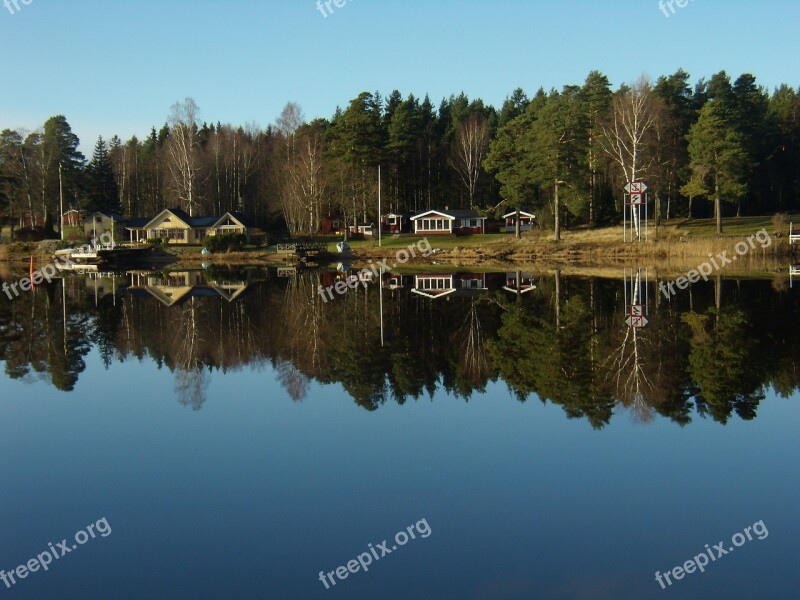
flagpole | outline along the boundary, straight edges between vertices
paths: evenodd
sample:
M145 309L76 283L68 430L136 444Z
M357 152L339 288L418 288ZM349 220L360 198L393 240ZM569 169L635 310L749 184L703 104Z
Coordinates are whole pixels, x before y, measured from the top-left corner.
M59 185L60 207L60 237L61 241L64 241L64 222L63 199L63 194L62 171L62 164L63 163L59 162Z
M378 233L379 247L383 246L382 245L382 225L381 202L381 167L379 164L378 169L379 180L378 184Z

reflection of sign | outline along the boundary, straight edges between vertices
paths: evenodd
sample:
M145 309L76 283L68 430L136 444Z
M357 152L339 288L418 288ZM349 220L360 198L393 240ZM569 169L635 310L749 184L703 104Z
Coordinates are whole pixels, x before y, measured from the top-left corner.
M631 305L630 309L630 316L643 316L644 314L644 309L643 305Z
M642 316L630 316L625 320L629 327L634 328L642 328L646 326L649 322L646 317Z
M625 187L625 191L632 194L643 194L648 188L647 184L641 180L635 180L635 181L627 183Z

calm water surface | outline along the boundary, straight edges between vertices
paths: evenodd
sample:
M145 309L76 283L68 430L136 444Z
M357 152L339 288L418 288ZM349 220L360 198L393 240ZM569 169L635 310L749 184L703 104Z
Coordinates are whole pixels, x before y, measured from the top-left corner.
M725 280L696 285L669 302L658 296L654 272L620 273L620 279L574 279L551 273L436 273L395 276L324 302L316 290L334 283L338 274L314 272L283 279L274 271L252 270L70 277L15 300L0 299L0 481L0 569L14 569L104 517L111 529L8 588L0 582L0 597L23 599L57 598L498 599L797 598L797 541L800 530L798 462L800 290L783 281ZM655 578L715 545L761 520L767 532L662 590ZM385 540L391 550L397 532L412 526L416 538L341 581L334 571ZM319 572L333 572L336 585L326 590Z

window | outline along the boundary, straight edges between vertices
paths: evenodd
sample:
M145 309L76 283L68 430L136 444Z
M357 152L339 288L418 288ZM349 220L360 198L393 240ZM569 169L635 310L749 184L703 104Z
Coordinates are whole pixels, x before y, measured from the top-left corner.
M333 222L332 220L332 228L335 229L339 229L340 225L340 223L338 220L334 220Z
M184 241L186 238L186 231L181 229L156 229L152 231L152 238L164 238L175 241Z
M446 290L451 289L450 282L450 278L423 278L418 281L418 289L425 290Z
M396 217L392 217L394 216L390 217L387 217L387 224L392 225L396 225Z
M444 231L449 230L449 220L443 219L421 219L419 223L418 230L429 231Z

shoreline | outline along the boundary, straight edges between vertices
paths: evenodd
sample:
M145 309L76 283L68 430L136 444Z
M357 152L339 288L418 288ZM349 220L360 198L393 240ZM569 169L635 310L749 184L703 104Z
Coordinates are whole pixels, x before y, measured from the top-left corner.
M562 242L552 240L549 233L541 230L525 234L518 241L510 234L457 237L449 236L429 236L425 238L407 234L384 237L380 248L377 240L350 240L351 250L345 254L335 253L336 238L322 239L328 246L328 254L309 258L315 266L342 263L361 268L370 262L385 259L389 262L410 245L426 238L434 254L410 259L403 265L403 269L428 268L439 270L455 270L467 268L516 271L521 270L576 272L613 270L627 268L653 268L661 272L682 274L725 253L738 262L728 261L720 273L781 273L786 266L800 262L800 245L791 246L787 237L763 227L756 240L752 234L757 224L746 218L737 223L740 234L698 235L683 223L662 229L659 239L640 242L621 242L622 227L564 231ZM264 248L221 254L200 255L201 247L162 247L160 256L142 263L148 267L181 268L199 268L204 265L288 267L304 265L297 257L278 253L275 245ZM64 245L55 239L41 242L0 243L0 277L7 278L11 272L26 272L32 255L37 268L54 261L54 251Z
M430 270L449 272L467 269L482 271L517 271L537 273L559 271L565 276L587 276L614 277L622 269L652 269L661 277L681 276L710 259L708 255L726 251L730 257L737 238L718 238L711 240L695 240L688 242L649 242L641 244L577 244L548 242L512 244L478 248L465 247L442 250L426 258L419 257L391 270L399 271ZM176 270L201 268L205 265L240 267L303 267L301 262L284 260L285 255L264 251L232 253L200 256L199 248L183 248L174 252L165 252L161 260L147 261L147 268ZM782 277L786 268L797 260L797 252L784 240L776 240L770 247L754 249L739 260L715 271L713 277ZM339 262L348 264L353 268L362 268L377 260L393 258L401 247L367 247L354 248L350 253L326 255L313 263L322 268ZM31 252L8 252L0 254L0 279L5 280L27 275ZM38 248L34 255L36 269L53 261L53 255ZM436 248L435 240L430 244Z

